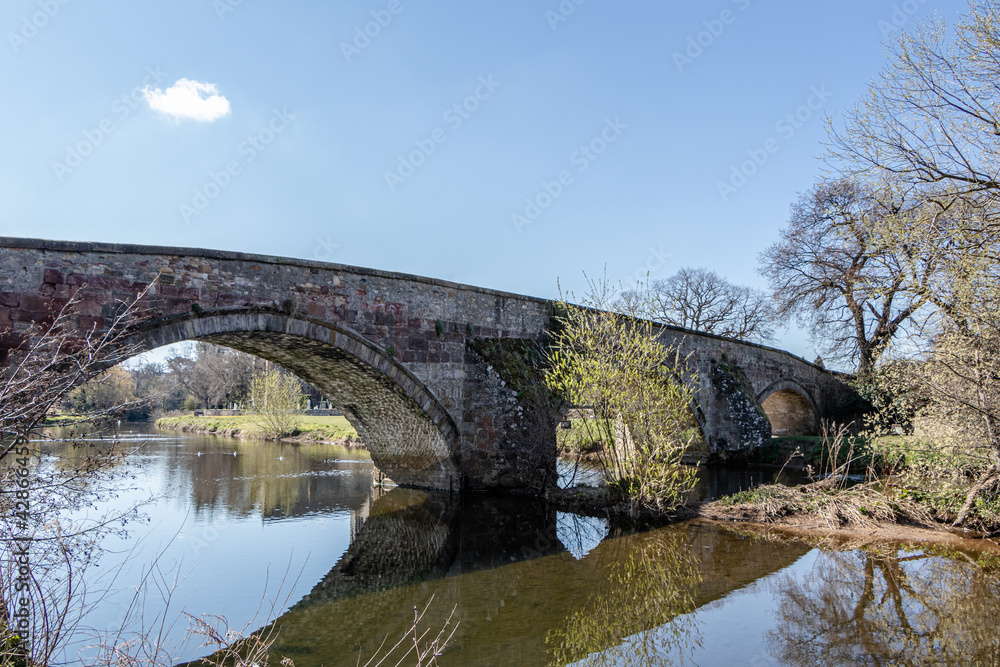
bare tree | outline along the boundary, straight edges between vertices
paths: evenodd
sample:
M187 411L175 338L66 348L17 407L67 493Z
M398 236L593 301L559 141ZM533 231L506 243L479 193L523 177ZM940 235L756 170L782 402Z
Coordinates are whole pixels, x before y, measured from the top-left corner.
M748 287L732 284L715 272L704 268L685 267L669 278L651 282L646 296L637 300L644 305L642 314L656 321L675 326L724 336L741 340L761 342L773 339L771 304L766 294ZM624 299L635 299L637 294L626 294Z
M972 0L969 13L958 23L952 37L942 21L931 22L912 32L904 32L889 53L889 65L870 87L867 96L852 110L843 129L830 128L831 142L829 157L840 168L881 178L886 173L908 184L919 186L924 195L944 202L957 196L993 207L1000 190L1000 9L996 0Z
M884 230L905 228L927 214L923 207L909 200L905 193L886 187L877 191L849 178L820 183L793 205L788 226L782 230L780 240L761 253L759 271L770 283L777 317L795 317L825 343L828 357L853 363L861 374L872 369L890 342L930 300L929 287L942 260L939 252L924 253L925 247L909 247Z
M45 324L37 325L20 334L24 344L12 357L12 364L0 371L0 464L0 589L0 647L27 664L50 664L79 620L85 587L81 587L83 573L97 555L99 537L135 515L136 508L71 525L65 519L72 511L94 504L105 492L102 486L128 453L115 439L101 443L77 442L76 455L55 465L45 460L34 441L41 435L37 429L48 411L61 403L73 387L98 377L108 368L125 360L138 351L128 343L129 328L140 296L135 302L116 305L116 315L108 319L105 331L78 331L74 326L75 296ZM115 405L90 414L91 420L112 415L124 405Z
M177 355L167 360L167 365L176 381L180 383L190 395L206 408L214 407L232 402L248 391L252 377L263 361L253 356L228 348L205 343L197 343L193 357Z

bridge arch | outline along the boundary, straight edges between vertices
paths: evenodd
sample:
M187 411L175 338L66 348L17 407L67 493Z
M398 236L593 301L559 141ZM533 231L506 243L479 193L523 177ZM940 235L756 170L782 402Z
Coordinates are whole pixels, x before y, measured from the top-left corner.
M331 323L310 320L281 313L256 311L207 314L148 326L134 334L134 339L144 350L190 340L203 341L232 348L275 362L316 387L341 410L368 448L376 467L398 484L417 487L457 490L461 484L456 458L459 446L459 431L449 414L420 380L395 360L393 354L350 330Z
M807 390L794 380L782 379L774 382L758 394L758 399L772 427L772 436L814 435L818 433L818 410L815 402Z

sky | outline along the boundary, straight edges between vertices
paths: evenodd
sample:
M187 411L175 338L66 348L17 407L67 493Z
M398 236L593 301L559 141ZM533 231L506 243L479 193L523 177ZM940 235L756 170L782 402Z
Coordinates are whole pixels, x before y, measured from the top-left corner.
M683 266L707 267L740 284L763 288L767 281L756 272L758 254L777 239L794 199L822 177L827 116L835 122L859 99L886 61L884 43L937 15L952 23L968 6L959 0L842 0L836 3L781 0L642 1L638 0L361 0L354 2L251 0L181 0L159 1L5 0L0 9L0 236L212 248L311 259L410 273L541 297L585 290L584 272L620 280L667 278ZM780 333L775 345L812 360L821 346L795 327Z

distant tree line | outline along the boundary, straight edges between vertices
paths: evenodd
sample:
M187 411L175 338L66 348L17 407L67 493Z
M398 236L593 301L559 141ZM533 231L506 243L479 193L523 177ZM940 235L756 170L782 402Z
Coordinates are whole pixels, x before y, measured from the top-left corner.
M255 378L272 369L287 376L288 372L257 357L225 347L197 341L181 354L176 354L162 363L148 362L119 364L69 393L61 405L62 409L71 413L88 414L126 406L122 415L129 420L144 420L170 411L244 407L250 399ZM319 400L319 392L305 382L297 381L303 393Z

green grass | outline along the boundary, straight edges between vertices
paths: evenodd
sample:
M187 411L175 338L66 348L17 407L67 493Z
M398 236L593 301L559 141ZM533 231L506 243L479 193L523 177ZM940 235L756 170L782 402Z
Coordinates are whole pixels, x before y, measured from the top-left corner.
M180 417L170 417L157 420L156 427L171 430L181 430L231 436L238 436L252 438L259 437L260 430L253 416L214 417L185 415ZM294 437L308 441L359 442L357 432L343 416L302 416Z
M569 429L563 428L561 424L557 427L556 435L557 445L560 449L573 451L577 453L584 454L598 451L601 447L600 442L594 442L594 437L598 435L598 430L593 423L589 425L582 419L571 419Z
M46 415L42 423L43 426L58 426L70 424L74 424L80 421L83 417L79 415L61 413L55 414L51 413Z

